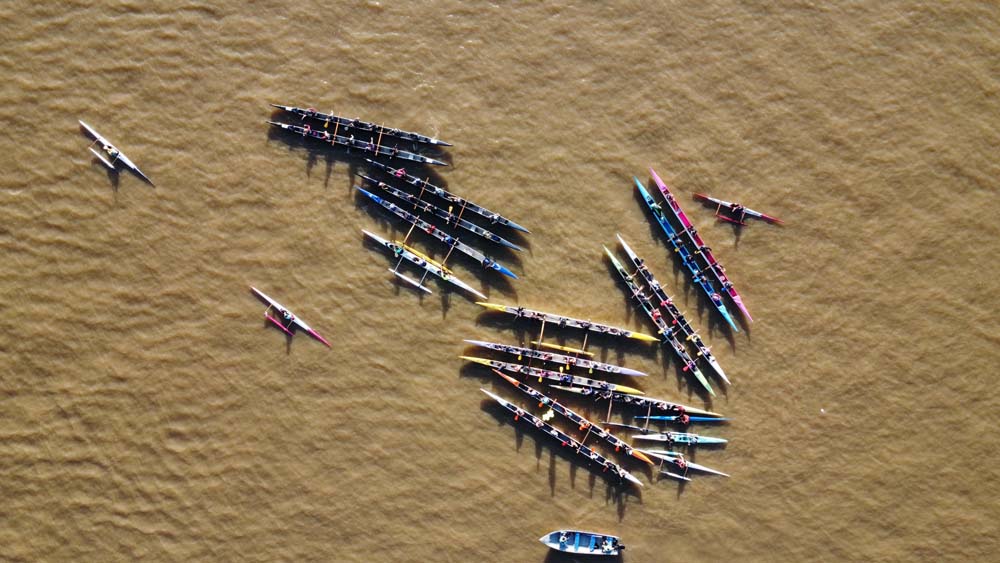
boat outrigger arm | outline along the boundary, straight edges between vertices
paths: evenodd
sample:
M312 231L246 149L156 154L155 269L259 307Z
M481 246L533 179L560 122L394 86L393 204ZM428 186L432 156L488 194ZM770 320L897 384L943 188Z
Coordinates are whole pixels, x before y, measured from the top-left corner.
M116 164L119 163L149 184L155 188L155 185L127 156L90 126L81 120L78 121L80 125L94 140L88 148L99 160L103 164L110 170L117 171ZM104 153L103 154L93 148L95 144L100 144ZM112 157L109 161L107 157Z

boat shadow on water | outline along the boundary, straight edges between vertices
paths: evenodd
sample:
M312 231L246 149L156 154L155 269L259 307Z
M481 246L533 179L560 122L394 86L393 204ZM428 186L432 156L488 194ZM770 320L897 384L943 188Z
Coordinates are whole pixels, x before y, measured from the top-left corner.
M419 228L410 229L410 224L389 214L388 210L373 202L358 190L354 190L355 194L355 205L357 209L366 211L379 225L378 234L394 240L401 240L410 232L406 244L419 250L436 261L441 261L449 252L444 243ZM497 291L506 298L516 299L517 294L511 279L497 272L483 268L481 263L462 253L455 251L448 256L447 267L455 271L456 275L492 298L492 292ZM478 287L469 280L474 278L478 280ZM462 264L464 268L455 268L455 264ZM455 236L453 232L443 231L450 235ZM490 253L490 258L497 258Z
M280 142L285 144L290 153L304 155L306 166L307 177L311 177L316 166L322 163L324 167L324 186L328 188L338 162L348 166L349 177L353 178L359 170L364 170L367 165L364 154L359 151L350 151L345 148L327 146L315 140L304 138L300 135L270 127L267 136L267 143ZM354 190L351 185L347 189Z
M593 555L589 554L583 555L574 554L547 549L547 553L543 561L545 563L590 563L621 562L625 560L623 552L613 556L605 555Z
M555 495L560 476L557 458L568 462L570 487L576 490L578 470L582 467L587 471L587 491L593 499L599 488L598 481L605 482L604 501L614 503L617 509L619 520L623 520L628 501L633 500L641 503L642 499L641 492L638 487L603 471L598 466L588 463L569 446L563 447L553 437L525 422L515 422L510 412L490 399L484 399L480 406L481 410L494 418L499 426L510 426L515 430L514 451L520 453L526 436L530 435L536 441L534 454L539 471L548 452L548 467L546 471L551 495ZM631 471L639 465L646 465L639 462L634 463L609 455L608 458ZM566 425L560 424L555 427L569 434L566 430ZM530 413L535 409L524 409ZM512 482L511 486L516 488L517 484Z

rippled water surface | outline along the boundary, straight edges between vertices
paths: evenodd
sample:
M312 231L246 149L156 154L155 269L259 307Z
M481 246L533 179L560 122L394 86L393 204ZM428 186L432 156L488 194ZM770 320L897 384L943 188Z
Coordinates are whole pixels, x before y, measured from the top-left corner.
M0 176L0 324L0 558L10 560L558 561L535 538L563 526L617 533L627 546L625 561L968 561L994 558L998 538L997 253L1000 16L994 4L973 2L727 3L473 3L93 2L12 2L1 5L0 104L6 131ZM664 349L606 338L587 341L599 358L651 373L625 380L648 394L722 412L732 423L699 431L731 440L725 449L697 451L695 461L733 475L678 484L597 445L644 481L641 491L615 486L550 439L521 425L478 390L484 387L537 414L538 406L484 368L463 363L467 338L527 344L540 326L488 314L465 295L432 281L425 297L392 282L390 253L363 241L361 229L403 238L407 227L356 194L364 159L269 130L273 102L315 107L447 139L449 168L409 169L528 227L522 253L489 250L521 277L508 281L457 255L447 263L493 300L651 332L601 251L620 232L682 305L735 383L710 402ZM669 183L742 294L756 322L732 334L692 286L632 187L633 174L648 184L650 165ZM151 188L129 174L109 175L87 151L80 118L117 144L157 185ZM331 350L302 333L290 341L265 322L251 284L287 305L334 344ZM784 218L784 228L757 223L737 230L691 198L700 191ZM582 333L548 326L544 340L580 346ZM566 397L567 404L598 421L605 406ZM440 258L445 247L418 231L412 245Z

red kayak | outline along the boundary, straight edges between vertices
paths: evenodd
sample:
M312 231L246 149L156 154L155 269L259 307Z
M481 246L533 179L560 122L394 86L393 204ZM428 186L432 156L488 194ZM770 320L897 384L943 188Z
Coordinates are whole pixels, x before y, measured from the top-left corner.
M702 194L697 193L693 196L699 200L709 202L717 206L716 215L719 219L740 225L745 226L744 218L749 217L759 219L774 224L784 224L781 220L753 210L736 203L725 201ZM727 216L719 213L723 208L729 211L734 217Z

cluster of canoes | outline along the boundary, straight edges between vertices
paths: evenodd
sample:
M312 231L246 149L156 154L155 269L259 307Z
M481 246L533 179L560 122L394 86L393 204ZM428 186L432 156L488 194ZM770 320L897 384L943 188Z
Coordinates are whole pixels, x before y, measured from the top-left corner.
M667 425L713 424L729 420L717 413L665 400L646 397L641 389L605 377L645 377L642 371L595 360L586 347L590 335L658 343L675 355L681 369L691 375L708 394L715 396L710 375L729 385L730 380L700 335L641 258L619 234L618 241L628 260L625 264L607 246L603 249L631 298L656 329L656 336L600 323L515 306L486 303L487 296L455 276L444 264L455 250L468 256L487 269L517 279L511 270L469 242L476 241L519 252L523 247L495 231L530 232L514 221L441 188L395 164L404 161L422 165L447 165L441 160L418 152L420 145L437 149L451 144L432 137L309 109L271 104L294 117L294 123L268 121L272 125L305 138L362 153L371 169L360 175L368 187L355 186L360 194L411 226L405 237L397 242L363 229L363 235L391 251L398 262L389 271L415 288L431 293L424 284L428 273L485 301L477 303L488 310L542 323L537 338L530 346L466 339L467 344L494 352L499 358L462 355L462 359L488 367L543 411L537 414L487 389L480 390L518 421L547 435L588 464L621 484L644 485L621 461L597 450L591 443L599 440L616 453L655 467L660 475L687 482L693 472L729 476L691 461L674 448L725 445L724 438L665 429ZM693 282L733 331L740 330L727 305L735 305L747 322L753 322L744 300L667 185L651 168L649 172L663 199L659 203L637 177L633 180L644 203ZM615 536L575 530L557 530L539 539L554 550L578 554L617 555L624 547ZM287 308L252 286L251 292L266 304L265 319L291 337L298 328L329 347L330 343ZM123 167L153 185L134 163L105 138L81 120L80 125L103 151L90 150L110 170ZM695 198L714 206L717 218L742 226L749 217L776 224L782 221L734 203L695 193ZM606 419L594 422L528 382L542 383L577 400L608 401ZM416 228L446 245L444 258L438 262L407 244ZM584 336L580 349L544 342L545 327L582 329ZM631 440L662 443L665 449L640 449L612 432L616 429L632 430ZM577 431L567 432L548 422L558 414L572 423ZM404 261L424 272L418 281L398 271ZM614 406L619 406L625 417L642 425L609 420Z
M391 251L397 260L390 272L404 282L424 292L432 292L424 284L427 276L432 275L481 299L486 298L481 292L457 277L445 264L454 251L466 255L484 268L517 279L517 274L491 256L491 250L478 248L476 242L516 251L524 250L521 246L494 231L501 228L528 234L528 229L502 215L448 191L408 171L401 164L393 165L374 159L385 156L392 163L403 161L424 165L447 165L442 161L420 153L399 148L402 142L405 148L423 146L435 149L452 145L433 137L308 109L276 104L271 105L295 117L297 123L269 121L272 125L294 134L363 154L370 167L369 173L359 174L367 186L355 186L360 194L411 226L403 240L391 240L364 229L363 235ZM407 244L415 228L446 245L443 260L437 261ZM403 262L408 262L423 272L419 281L399 271Z

